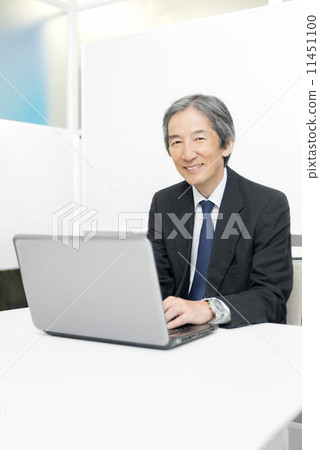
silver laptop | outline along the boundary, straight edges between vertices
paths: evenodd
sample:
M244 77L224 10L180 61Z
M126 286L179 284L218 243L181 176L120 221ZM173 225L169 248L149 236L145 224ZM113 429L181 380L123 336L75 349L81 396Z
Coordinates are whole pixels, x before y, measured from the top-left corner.
M71 237L64 237L64 243L54 241L51 236L29 235L18 235L13 238L29 308L34 325L47 333L55 335L164 349L176 346L211 333L217 327L208 324L187 326L168 331L165 318L151 243L145 238L138 236L127 239L120 239L114 236L98 235L85 243L81 238L79 248L74 248Z

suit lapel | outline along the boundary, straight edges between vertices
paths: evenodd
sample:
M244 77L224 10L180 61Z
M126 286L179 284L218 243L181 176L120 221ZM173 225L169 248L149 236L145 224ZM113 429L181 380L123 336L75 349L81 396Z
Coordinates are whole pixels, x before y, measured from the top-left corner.
M175 243L177 254L177 263L181 266L182 274L181 280L176 290L176 296L186 296L188 292L190 272L190 267L189 263L191 259L192 240L194 224L194 204L192 187L187 183L185 183L185 188L178 199L175 199L175 205L176 215L179 221L183 221L184 215L188 214L189 216L184 225L186 233L179 232L175 238Z
M217 221L208 271L208 282L206 292L206 297L218 295L215 289L219 290L227 270L231 263L234 257L236 245L241 233L233 234L226 236L231 233L226 232L227 225L231 226L234 222L234 218L233 214L240 212L243 207L243 201L240 193L238 181L238 176L235 172L228 168L227 167L228 173L227 178L227 182L219 212L223 217Z

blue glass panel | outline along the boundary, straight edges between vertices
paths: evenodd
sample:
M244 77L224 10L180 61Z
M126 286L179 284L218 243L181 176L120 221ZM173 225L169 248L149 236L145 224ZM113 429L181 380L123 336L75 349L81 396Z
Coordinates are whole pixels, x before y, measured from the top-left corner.
M8 32L0 34L0 80L0 118L42 124L46 124L46 119L48 116L48 96L43 39L43 24L39 24L19 31L8 33ZM30 103L30 104L22 97L24 96Z

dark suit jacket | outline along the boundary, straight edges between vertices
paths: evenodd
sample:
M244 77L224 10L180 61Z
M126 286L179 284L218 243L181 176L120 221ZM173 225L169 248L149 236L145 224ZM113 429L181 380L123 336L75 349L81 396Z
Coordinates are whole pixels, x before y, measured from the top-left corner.
M286 323L286 303L292 288L292 268L289 206L285 195L281 192L255 183L239 175L228 167L227 182L219 212L223 214L223 218L217 221L207 277L206 297L216 297L224 301L229 306L231 313L231 321L226 328L264 322ZM153 247L163 299L170 295L187 298L189 285L191 250L194 221L194 206L192 188L184 181L155 193L153 198L149 215L148 237Z

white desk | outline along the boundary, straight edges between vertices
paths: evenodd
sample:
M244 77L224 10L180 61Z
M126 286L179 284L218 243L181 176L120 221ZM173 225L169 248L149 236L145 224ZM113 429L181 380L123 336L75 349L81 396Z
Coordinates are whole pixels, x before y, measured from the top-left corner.
M0 343L1 351L0 374L19 359L1 378L0 419L3 425L0 434L0 447L6 450L58 450L107 450L181 450L215 449L220 450L256 450L261 448L301 411L301 370L300 327L267 324L230 330L219 329L212 335L171 350L156 350L41 335L33 326L28 309L0 312Z

